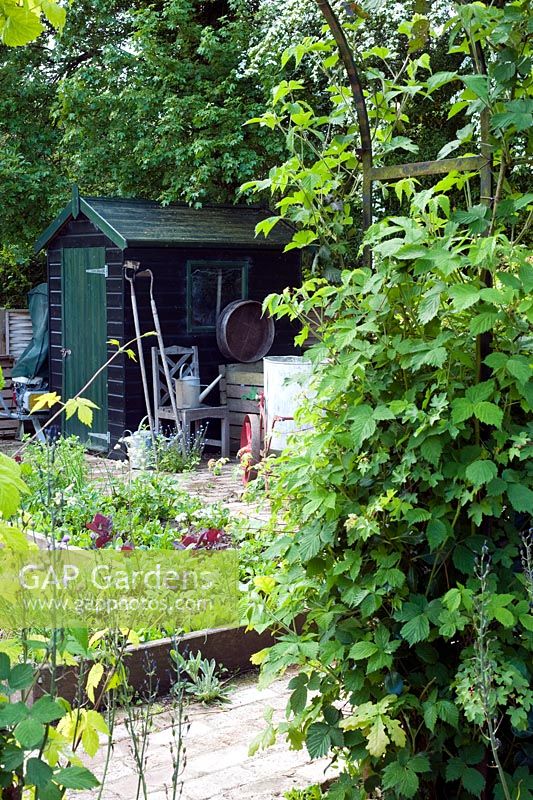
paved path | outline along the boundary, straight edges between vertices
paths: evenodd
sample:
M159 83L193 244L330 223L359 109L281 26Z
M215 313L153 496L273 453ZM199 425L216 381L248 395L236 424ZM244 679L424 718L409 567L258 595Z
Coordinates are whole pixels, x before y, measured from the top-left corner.
M289 694L286 680L278 681L265 690L258 690L254 679L249 678L239 683L226 706L204 707L193 704L188 711L190 727L185 737L186 765L182 776L183 786L182 800L274 800L293 787L301 788L324 780L327 763L325 759L310 761L307 751L290 751L284 740L252 757L247 754L250 742L265 726L263 713L268 706L274 707L274 720L282 721ZM171 737L169 729L169 712L165 711L157 717L156 730L150 736L146 774L149 800L167 800L172 764L169 747ZM103 794L103 800L135 800L137 788L137 780L127 731L121 723L115 730L115 745L112 763ZM103 752L87 763L97 776L101 775ZM95 800L99 790L74 794L77 800Z

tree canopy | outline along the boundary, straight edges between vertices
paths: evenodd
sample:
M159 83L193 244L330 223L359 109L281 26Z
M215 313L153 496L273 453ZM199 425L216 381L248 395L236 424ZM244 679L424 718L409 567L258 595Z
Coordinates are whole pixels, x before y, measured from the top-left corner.
M153 198L168 202L178 200L194 203L233 201L239 184L261 171L265 162L279 156L281 140L243 125L248 119L261 111L267 99L263 85L244 65L254 28L253 8L240 0L211 3L175 0L156 5L144 2L126 3L116 0L80 1L71 6L62 35L41 37L25 48L0 48L0 202L6 212L0 221L0 268L11 274L29 261L33 240L64 203L70 183L77 182L83 193Z
M38 273L32 254L33 241L64 204L73 182L86 194L132 196L197 204L236 201L240 184L266 174L285 152L285 139L281 132L244 124L264 112L273 88L286 71L279 62L284 49L308 36L318 35L323 22L314 0L255 0L167 0L155 4L142 0L79 0L68 7L66 22L53 16L53 3L42 3L43 17L29 11L44 31L24 47L0 47L0 204L5 211L0 219L0 272L4 289L0 303L18 304ZM356 53L387 42L400 64L405 54L408 41L396 32L398 20L406 10L414 13L417 3L397 3L377 5L364 30L354 37ZM447 122L441 115L430 136L426 118L435 109L418 101L421 156L447 141ZM305 97L319 110L324 107L326 79L318 63L305 65ZM444 41L435 39L430 46L443 64L449 59ZM439 1L430 8L433 18L445 19L447 3ZM49 21L61 27L55 33ZM16 42L4 37L4 44Z

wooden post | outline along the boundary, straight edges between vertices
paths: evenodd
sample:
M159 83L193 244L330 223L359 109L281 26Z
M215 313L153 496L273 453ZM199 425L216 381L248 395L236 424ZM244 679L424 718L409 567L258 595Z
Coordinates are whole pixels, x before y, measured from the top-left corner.
M373 219L372 176L372 144L371 133L367 109L360 81L351 50L341 25L328 0L316 0L318 6L327 22L338 47L340 55L348 77L351 91L355 106L361 139L361 158L363 177L362 197L363 205L363 230L366 231L372 223ZM372 254L368 246L365 250L365 260L368 266L372 266Z
M6 327L6 311L4 308L0 308L0 355L4 355L7 354Z

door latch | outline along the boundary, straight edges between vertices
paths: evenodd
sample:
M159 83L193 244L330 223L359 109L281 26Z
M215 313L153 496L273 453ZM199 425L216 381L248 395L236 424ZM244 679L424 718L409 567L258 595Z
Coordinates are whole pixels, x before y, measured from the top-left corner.
M68 356L71 355L71 350L67 348L62 347L60 351L61 353L62 358L64 359Z
M85 270L87 274L100 274L107 278L108 276L108 266L106 263L105 266L101 268L93 268L87 269Z

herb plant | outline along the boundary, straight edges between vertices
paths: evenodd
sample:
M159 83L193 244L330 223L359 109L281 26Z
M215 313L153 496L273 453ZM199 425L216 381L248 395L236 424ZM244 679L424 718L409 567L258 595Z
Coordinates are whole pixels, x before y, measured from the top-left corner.
M228 702L228 696L230 688L226 681L221 680L218 674L222 668L218 667L214 659L203 659L200 651L194 655L190 653L185 657L176 649L172 649L170 653L175 665L178 681L176 685L176 690L183 690L197 701L207 704L217 702Z
M205 444L206 429L205 428L189 437L185 437L185 443L183 446L182 435L166 436L160 433L156 438L156 448L158 469L164 472L175 473L190 471L197 467L200 463Z

